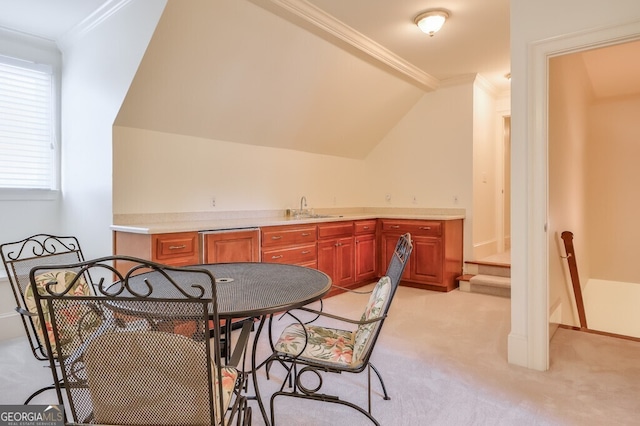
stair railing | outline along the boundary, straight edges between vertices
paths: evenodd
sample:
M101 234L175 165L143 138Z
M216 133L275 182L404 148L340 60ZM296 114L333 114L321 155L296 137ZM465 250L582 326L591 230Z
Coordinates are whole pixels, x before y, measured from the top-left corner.
M565 231L560 235L564 242L566 255L565 259L567 259L571 279L580 323L580 327L584 329L588 329L582 293L577 266L576 258L573 243L573 233L569 231Z

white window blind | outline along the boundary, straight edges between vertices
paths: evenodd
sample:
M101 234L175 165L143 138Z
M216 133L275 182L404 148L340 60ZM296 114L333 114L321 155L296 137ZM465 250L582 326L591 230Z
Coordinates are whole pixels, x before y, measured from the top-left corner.
M51 66L0 56L0 188L31 189L55 189L56 184L55 173L55 133L53 107L54 103L53 73Z

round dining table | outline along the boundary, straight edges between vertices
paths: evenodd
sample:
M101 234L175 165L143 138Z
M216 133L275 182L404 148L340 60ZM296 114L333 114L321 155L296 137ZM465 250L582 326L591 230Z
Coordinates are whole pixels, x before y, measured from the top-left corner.
M251 358L251 374L258 404L265 422L269 426L268 418L261 398L256 373L257 368L256 355L257 343L266 318L270 315L297 308L318 300L328 293L332 284L331 278L326 274L315 269L301 266L271 263L239 262L235 263L205 264L188 266L189 269L206 269L212 274L216 282L218 316L226 321L225 334L229 334L231 330L230 324L235 319L260 319L259 325L253 343ZM171 299L178 296L179 292L183 291L187 294L200 291L203 287L193 286L193 274L172 270L169 275L174 284L170 284L170 280L160 279L157 271L130 277L127 288L143 294L148 289L145 278L153 282L151 297ZM165 311L161 301L156 304L145 304L150 311ZM211 289L204 289L205 293L202 298L211 298L206 292Z

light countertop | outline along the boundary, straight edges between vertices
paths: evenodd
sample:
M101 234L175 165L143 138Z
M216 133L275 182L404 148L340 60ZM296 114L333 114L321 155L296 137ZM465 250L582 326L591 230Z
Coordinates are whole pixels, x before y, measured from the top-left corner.
M310 218L298 218L285 216L284 211L227 212L215 213L208 212L200 213L184 213L129 215L114 215L114 223L111 227L112 231L146 234L204 231L220 231L283 225L320 223L353 220L382 219L456 220L465 218L464 209L399 209L387 208L385 209L332 209L335 211L322 211L316 210L315 214L330 215L330 217Z

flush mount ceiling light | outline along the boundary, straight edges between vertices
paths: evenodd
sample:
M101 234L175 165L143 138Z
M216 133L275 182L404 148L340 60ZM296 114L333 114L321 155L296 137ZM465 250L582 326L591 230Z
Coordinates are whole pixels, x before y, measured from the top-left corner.
M414 21L417 26L425 33L432 37L435 33L441 29L446 20L449 16L448 12L442 9L432 9L424 12L420 14L416 17Z

